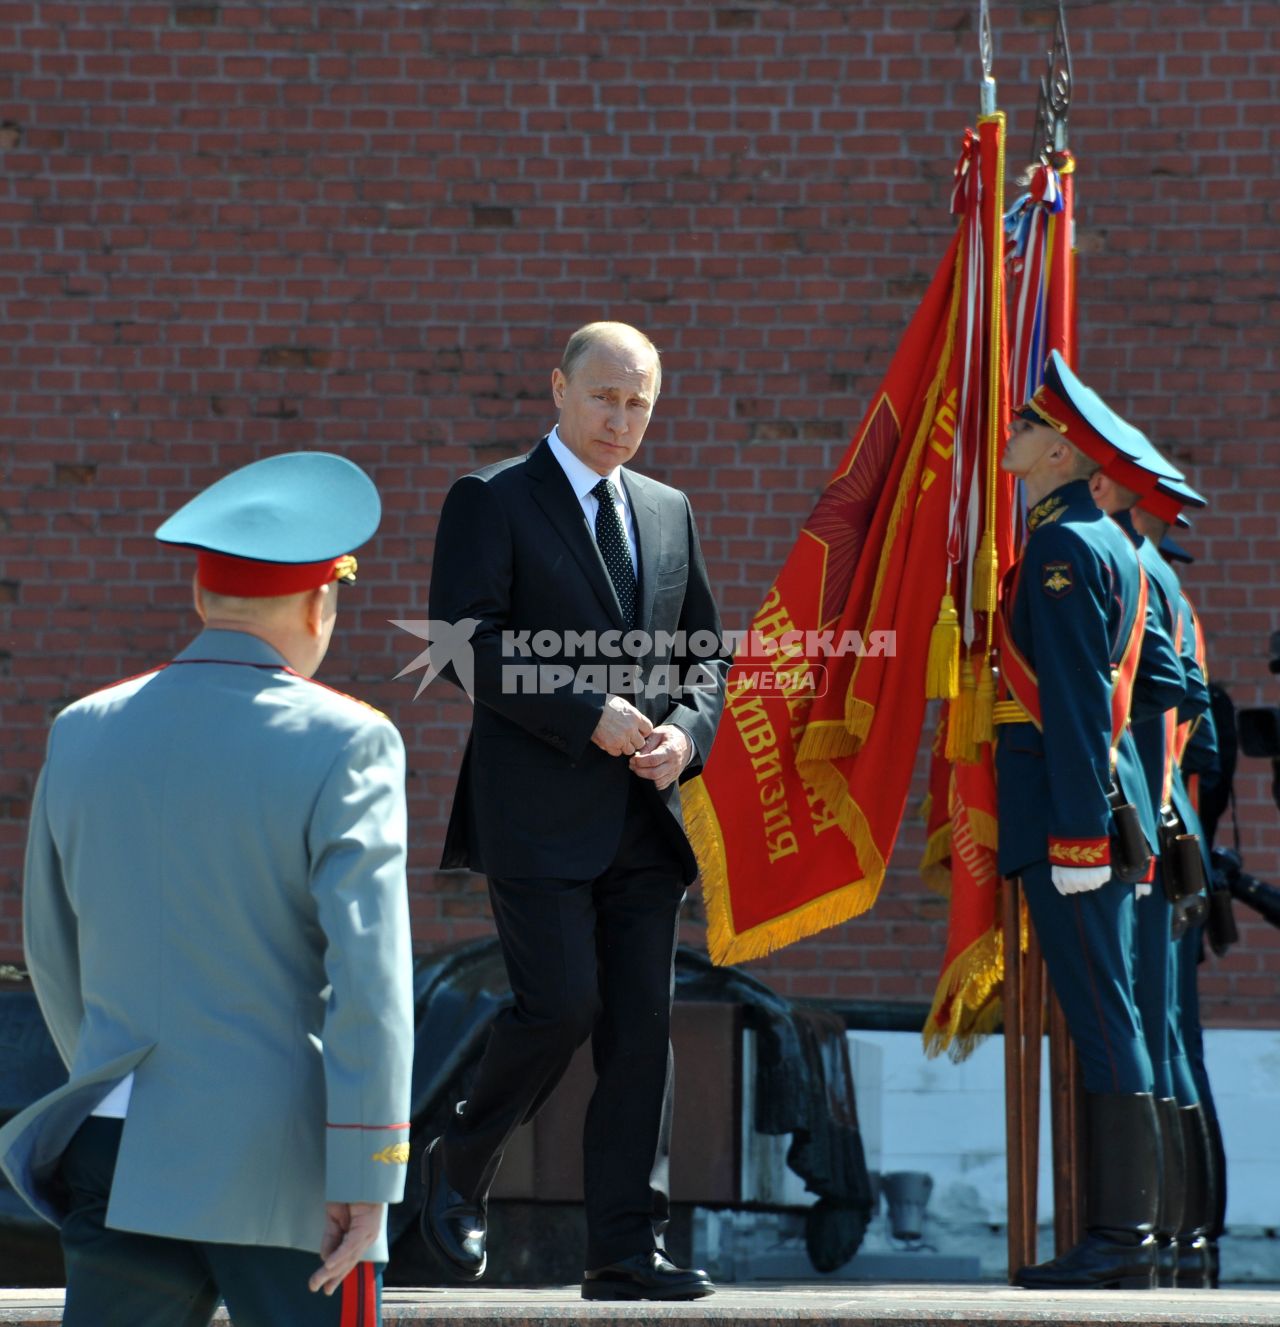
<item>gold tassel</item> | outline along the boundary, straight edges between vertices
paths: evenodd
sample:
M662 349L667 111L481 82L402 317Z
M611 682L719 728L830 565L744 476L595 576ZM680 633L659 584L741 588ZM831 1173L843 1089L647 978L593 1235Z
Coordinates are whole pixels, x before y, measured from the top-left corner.
M996 608L998 585L998 563L993 531L989 528L983 535L973 566L974 605L975 611L994 613Z
M925 1054L931 1058L945 1052L956 1062L962 1061L995 1027L1000 1007L998 993L1004 974L1002 937L997 927L980 937L955 958L940 978L923 1033ZM942 1010L950 1002L946 1024L941 1023ZM991 1016L994 1005L997 1017Z
M948 760L971 763L978 759L978 750L974 735L975 705L976 692L971 663L967 658L960 665L960 683L958 696L950 703L945 755Z
M995 701L995 683L994 672L988 659L980 664L974 707L973 736L975 744L989 743L994 740L993 712Z
M960 626L953 598L949 592L942 597L938 618L931 631L927 663L926 698L951 700L957 696L959 689Z

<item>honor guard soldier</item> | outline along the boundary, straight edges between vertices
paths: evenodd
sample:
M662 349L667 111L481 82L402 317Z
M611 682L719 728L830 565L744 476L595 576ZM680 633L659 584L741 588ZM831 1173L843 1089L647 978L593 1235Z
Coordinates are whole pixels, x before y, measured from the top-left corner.
M1144 643L1148 588L1131 542L1094 504L1087 482L1097 469L1118 456L1136 460L1140 437L1077 378L1055 351L1046 367L1045 381L1014 421L1002 468L1024 480L1029 511L1025 551L1005 582L1000 625L1001 696L996 708L1000 874L1021 877L1050 976L1079 1054L1085 1091L1087 1134L1086 1237L1059 1259L1017 1272L1015 1282L1033 1288L1115 1287L1144 1288L1154 1285L1156 1207L1161 1166L1151 1066L1133 993L1134 885L1148 875L1156 831L1128 724L1130 712L1159 713L1179 700L1185 683L1172 643L1154 634Z
M1179 1107L1199 1100L1178 1029L1171 1026L1176 986L1176 948L1173 936L1174 911L1201 897L1205 880L1198 842L1192 841L1173 806L1177 726L1198 720L1209 708L1208 689L1195 654L1193 633L1184 628L1181 590L1175 573L1135 525L1132 510L1141 495L1153 491L1159 479L1178 484L1187 502L1203 507L1205 500L1181 482L1168 480L1144 462L1157 455L1149 444L1136 463L1115 458L1092 477L1089 487L1099 507L1122 528L1135 547L1150 587L1149 602L1162 639L1173 639L1187 684L1178 705L1160 714L1133 720L1132 729L1146 778L1146 792L1158 818L1157 859L1153 889L1142 890L1136 905L1135 957L1137 1001L1152 1066L1162 1151L1161 1188L1156 1233L1158 1248L1158 1285L1172 1287L1176 1281L1187 1175Z
M402 1197L408 1154L408 1109L413 1027L405 858L404 751L396 727L371 707L313 681L334 630L339 584L355 580L354 550L376 531L381 509L375 486L359 468L335 454L299 453L272 457L228 474L163 523L158 539L196 550L195 606L205 628L174 660L74 702L55 719L33 801L24 882L24 950L42 1012L70 1074L67 1084L20 1113L0 1133L0 1164L29 1205L59 1228L67 1271L66 1327L196 1327L209 1322L221 1297L237 1327L319 1324L366 1327L379 1321L380 1264L386 1262L386 1204Z
M1181 1128L1184 1187L1181 1220L1177 1233L1178 1252L1176 1283L1179 1288L1214 1288L1218 1282L1217 1234L1220 1230L1225 1203L1224 1158L1219 1126L1206 1068L1198 998L1197 971L1202 951L1203 900L1197 893L1174 906L1173 969L1170 981L1169 1030L1176 1097ZM1218 740L1211 707L1196 715L1188 707L1179 707L1174 737L1170 802L1179 827L1197 841L1205 880L1211 879L1208 841L1199 818L1197 795L1199 779L1218 776ZM1176 582L1173 563L1193 560L1167 533L1175 523L1187 524L1182 509L1204 503L1186 484L1159 482L1133 509L1133 521L1152 546L1157 546ZM1184 649L1191 648L1195 674L1207 687L1208 669L1204 632L1190 600L1179 584L1179 629Z

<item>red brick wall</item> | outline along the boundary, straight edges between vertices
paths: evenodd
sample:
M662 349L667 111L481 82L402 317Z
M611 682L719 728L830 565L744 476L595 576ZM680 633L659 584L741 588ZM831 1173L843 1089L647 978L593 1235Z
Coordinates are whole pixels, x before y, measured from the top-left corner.
M467 714L458 701L392 678L415 648L386 619L424 615L435 517L454 476L529 445L552 420L547 376L568 331L600 315L639 323L665 350L666 388L641 459L645 469L692 492L728 626L744 626L857 420L945 243L951 164L976 103L975 4L661 0L621 4L191 3L0 2L0 296L1 566L0 571L0 953L18 953L20 857L25 815L49 717L70 698L167 655L191 633L186 563L149 538L163 516L223 470L283 449L332 447L369 468L388 508L324 676L390 711L407 734L412 768L414 922L420 947L488 929L480 884L434 871ZM1208 626L1215 672L1243 702L1280 699L1264 650L1279 608L1274 472L1266 463L1277 420L1277 7L1263 3L1069 5L1077 85L1072 141L1080 160L1082 372L1187 466L1214 502L1190 540L1203 559L1187 576ZM918 885L913 834L873 915L761 965L785 990L927 1001L941 950L940 907ZM1210 1019L1234 1023L1279 1022L1280 935L1249 923L1239 950L1204 979ZM996 72L1019 160L1054 11L1047 3L995 4ZM1260 770L1239 778L1244 852L1251 868L1280 881L1280 821Z

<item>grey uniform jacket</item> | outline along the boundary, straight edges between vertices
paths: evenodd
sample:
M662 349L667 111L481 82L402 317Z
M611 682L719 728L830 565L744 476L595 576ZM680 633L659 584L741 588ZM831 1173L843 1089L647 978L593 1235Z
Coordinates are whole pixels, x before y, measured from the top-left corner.
M396 727L372 708L290 671L272 646L247 633L206 630L170 665L90 695L57 716L34 798L24 881L25 952L41 1008L71 1077L66 1085L17 1116L0 1133L0 1165L31 1206L56 1224L61 1215L55 1169L68 1140L106 1093L130 1071L134 1078L107 1218L110 1227L183 1239L319 1250L326 1201L395 1201L402 1196L408 1153L408 1103L413 1039L410 944L405 875L404 752ZM385 1233L367 1257L386 1259Z

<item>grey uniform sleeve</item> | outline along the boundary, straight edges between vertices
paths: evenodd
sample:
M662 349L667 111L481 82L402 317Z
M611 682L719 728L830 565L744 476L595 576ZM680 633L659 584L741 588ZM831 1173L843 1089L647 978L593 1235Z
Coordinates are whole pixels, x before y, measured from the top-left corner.
M323 1033L326 1092L326 1200L333 1202L393 1202L402 1198L408 1158L410 1079L413 1045L412 980L406 874L405 760L402 740L391 723L380 720L363 728L348 741L327 775L309 822L310 885L327 943L325 962L330 988Z
M47 800L53 744L51 732L46 763L38 779L33 799L24 870L24 954L40 1008L62 1060L69 1068L74 1057L84 1014L78 943L78 921L67 892L60 859L48 817Z

